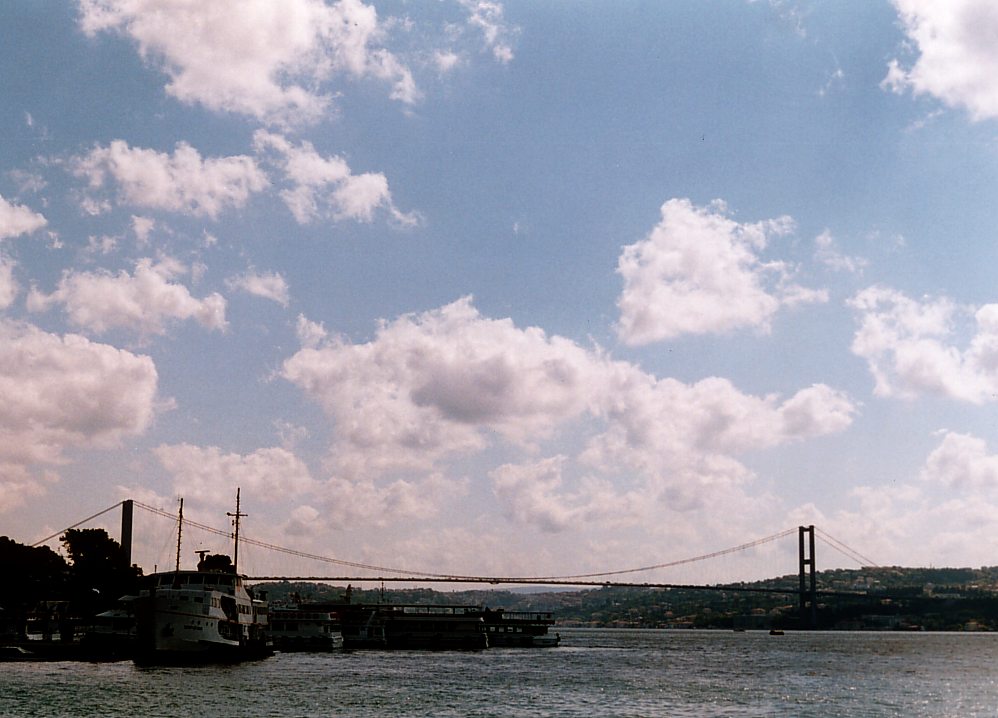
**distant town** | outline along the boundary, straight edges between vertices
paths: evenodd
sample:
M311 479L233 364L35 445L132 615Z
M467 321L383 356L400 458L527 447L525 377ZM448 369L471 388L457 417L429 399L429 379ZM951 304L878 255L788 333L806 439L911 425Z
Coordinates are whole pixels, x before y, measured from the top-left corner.
M631 588L601 588L582 590L529 592L499 590L443 592L427 589L388 589L353 592L357 600L364 602L489 605L515 611L549 611L555 614L558 626L605 628L692 629L748 629L799 628L799 604L797 594L772 594L718 590ZM998 631L998 567L968 568L923 568L879 567L853 570L837 569L817 573L819 591L835 591L844 595L818 597L816 628L830 630ZM292 593L322 601L342 593L345 587L289 582L261 585L273 600ZM736 588L796 588L799 578L795 574L758 582L734 584Z

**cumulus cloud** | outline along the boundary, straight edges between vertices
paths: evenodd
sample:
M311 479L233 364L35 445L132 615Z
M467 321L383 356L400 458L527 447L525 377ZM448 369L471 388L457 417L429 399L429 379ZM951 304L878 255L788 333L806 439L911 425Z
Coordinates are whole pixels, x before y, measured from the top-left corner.
M151 423L156 409L157 371L151 359L71 334L60 336L45 332L29 324L0 319L0 488L0 510L13 506L8 490L13 485L32 492L42 489L34 477L36 470L64 463L64 450L72 448L111 448L127 437L143 434Z
M106 271L88 272L66 270L55 291L46 295L33 287L28 297L28 310L44 311L57 304L63 306L70 321L76 326L100 334L115 328L125 328L144 336L165 334L169 321L193 319L208 329L223 330L227 327L225 316L226 300L216 292L202 299L194 298L184 285L171 281L188 270L178 262L164 257L156 262L147 258L139 261L133 275L121 270L117 275Z
M22 205L14 204L0 196L0 240L31 233L45 226L48 220L42 215L37 213Z
M250 270L243 274L227 279L226 284L231 289L240 290L255 296L261 297L276 302L286 308L290 302L288 285L281 274L274 272L267 272L259 273L254 270Z
M311 143L304 141L296 145L281 135L261 130L254 134L255 149L276 164L283 171L288 185L279 193L298 222L303 224L326 217L336 220L372 221L376 210L385 209L393 221L403 226L411 226L419 221L417 215L402 213L394 206L386 177L380 173L353 174L346 161L338 156L325 157L319 154Z
M330 499L324 504L323 514L328 525L335 527L364 525L385 526L395 521L418 519L431 519L438 515L446 500L462 495L465 490L463 482L449 480L436 472L422 480L399 479L383 485L366 478L347 478L334 476L324 480L322 493Z
M217 446L202 447L184 443L177 445L160 445L152 451L164 468L173 478L173 487L177 494L197 500L212 506L229 506L238 487L258 496L279 496L283 498L294 498L309 492L314 488L314 482L306 465L290 451L277 447L259 449L249 454L225 453Z
M985 440L973 436L947 431L940 445L930 454L920 476L926 481L939 483L951 488L978 489L998 489L998 455L989 454Z
M510 320L484 319L467 297L439 309L383 324L371 342L357 344L311 331L304 333L309 343L285 362L281 374L321 405L333 421L332 470L345 480L370 479L391 471L428 471L449 460L500 444L530 454L541 450L546 442L580 432L584 447L578 456L507 465L493 474L493 485L513 518L533 522L548 530L558 530L572 520L609 520L611 516L633 515L642 500L688 502L705 487L726 487L748 480L752 474L735 458L735 454L839 431L850 425L855 408L846 396L820 384L804 389L786 399L745 395L724 379L712 378L690 385L671 379L658 379L633 366L535 328L518 329ZM638 480L621 478L625 472Z
M724 203L716 202L708 207L697 207L687 199L671 199L661 206L662 219L646 239L625 247L618 261L618 273L624 278L624 288L618 300L620 315L617 330L623 342L632 345L642 345L684 334L721 333L745 327L768 331L772 318L781 307L800 303L827 300L826 292L806 289L792 282L792 268L784 262L763 260L760 255L771 237L785 235L793 230L793 220L787 217L747 224L738 223L726 216Z
M322 89L332 77L342 74L358 78L371 77L391 84L391 98L413 104L420 96L409 68L382 44L385 32L374 7L355 0L327 3L323 0L214 0L208 3L193 3L183 0L80 0L80 27L90 36L107 31L122 33L135 42L141 55L168 74L167 92L182 102L202 105L212 110L245 114L267 123L290 124L317 122L330 105L332 94Z
M197 150L184 142L178 143L172 155L145 148L131 148L124 140L115 140L105 147L96 147L88 154L75 159L71 166L75 174L87 180L91 192L98 191L108 184L117 186L117 202L131 206L162 210L215 219L225 209L243 207L253 193L260 192L268 186L268 178L251 157L241 155L215 158L202 158ZM108 200L90 196L84 199L84 209L91 213L101 213L111 209Z
M853 353L865 359L875 380L875 394L886 397L913 398L921 394L933 394L978 404L998 399L998 304L985 305L975 310L958 306L947 298L913 300L897 290L881 286L873 286L858 293L849 303L858 315L859 325L852 344ZM973 317L975 331L964 350L955 345L959 319Z
M950 106L965 108L976 121L998 117L998 44L994 41L998 32L998 6L989 0L952 0L945 2L930 0L894 0L904 31L917 50L918 56L913 66L905 67L897 58L891 61L882 86L901 93L909 89L916 94L930 94Z
M609 481L587 477L576 491L565 491L563 473L568 461L567 457L560 455L524 464L505 464L490 472L494 494L503 504L509 517L516 523L535 525L543 531L551 533L563 531L576 524L601 519L617 520L641 515L647 507L638 491L619 492Z
M990 452L985 440L967 434L945 431L940 442L929 454L920 472L920 482L893 483L888 486L861 486L849 491L856 507L825 515L813 507L805 507L793 518L801 523L815 523L834 536L848 536L850 545L863 547L863 553L881 564L900 563L904 555L910 555L911 546L917 545L920 565L990 565L998 548L998 540L993 529L995 516L998 511L998 456Z

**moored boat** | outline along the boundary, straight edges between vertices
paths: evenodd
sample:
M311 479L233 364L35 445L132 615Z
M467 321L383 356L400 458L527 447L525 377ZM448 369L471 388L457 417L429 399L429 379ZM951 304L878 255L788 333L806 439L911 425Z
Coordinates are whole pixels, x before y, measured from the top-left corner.
M228 556L200 554L197 570L181 570L179 566L183 517L181 500L178 535L177 565L176 570L152 574L144 579L135 605L136 627L135 662L140 663L176 663L235 662L265 657L273 653L268 634L268 606L266 601L254 597ZM238 558L239 496L237 491L235 554Z
M286 652L304 651L317 652L328 651L344 647L344 639L340 629L339 618L335 612L324 610L315 610L297 605L295 606L271 606L269 617L270 636L275 650Z
M560 643L560 634L551 635L548 628L556 623L552 612L530 611L507 611L501 608L492 610L486 607L481 613L488 637L490 647L506 646L511 647L557 647Z

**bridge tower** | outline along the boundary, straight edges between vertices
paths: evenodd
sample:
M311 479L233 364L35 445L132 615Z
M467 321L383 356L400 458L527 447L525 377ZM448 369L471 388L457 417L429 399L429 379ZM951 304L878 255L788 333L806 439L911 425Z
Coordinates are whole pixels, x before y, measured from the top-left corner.
M129 499L122 502L120 541L126 568L132 566L132 542L133 520L133 512L134 504L133 500Z
M815 545L814 525L799 527L799 579L800 623L801 627L812 629L817 628Z

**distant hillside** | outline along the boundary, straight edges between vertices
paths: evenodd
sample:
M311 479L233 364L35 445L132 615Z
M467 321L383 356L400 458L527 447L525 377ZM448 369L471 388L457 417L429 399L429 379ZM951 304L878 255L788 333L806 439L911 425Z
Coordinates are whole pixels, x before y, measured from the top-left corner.
M734 584L730 587L788 589L788 594L754 593L712 589L602 588L568 591L526 593L503 590L476 590L451 592L423 589L352 590L352 601L368 603L462 604L555 612L560 625L602 627L681 628L740 628L801 627L798 618L797 574L755 582ZM998 630L998 567L954 568L869 567L855 570L837 569L817 573L817 589L849 595L818 596L818 628L864 629ZM307 583L282 583L257 584L274 600L290 600L295 593L305 601L341 600L346 587Z

